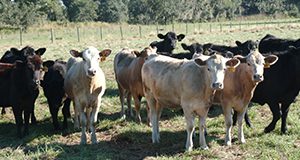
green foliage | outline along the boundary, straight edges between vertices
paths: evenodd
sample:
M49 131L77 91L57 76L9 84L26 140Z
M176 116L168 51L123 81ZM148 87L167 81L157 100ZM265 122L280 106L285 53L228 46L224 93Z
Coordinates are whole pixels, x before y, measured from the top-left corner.
M68 19L73 22L79 22L92 21L96 20L97 16L96 9L97 11L97 5L95 1L91 0L71 0L68 7L67 8Z
M233 19L240 16L244 16L260 14L274 17L281 15L288 17L296 17L300 16L299 12L300 6L300 0L221 0L217 1L213 0L131 0L25 0L27 1L19 0L2 0L0 3L0 23L7 25L20 26L27 26L37 22L39 19L53 21L63 21L68 20L72 22L100 21L105 22L112 22L116 23L121 22L125 22L133 24L169 24L173 22L188 22L219 21L229 19Z
M126 22L128 19L128 9L127 4L129 3L125 0L98 0L98 10L97 12L99 21L110 22Z

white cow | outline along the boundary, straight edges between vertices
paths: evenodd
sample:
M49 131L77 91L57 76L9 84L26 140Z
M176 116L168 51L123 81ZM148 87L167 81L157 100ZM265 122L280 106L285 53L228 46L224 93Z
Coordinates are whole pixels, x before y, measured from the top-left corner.
M199 128L200 130L200 147L204 149L208 149L204 136L205 122L209 108L211 105L215 91L223 89L223 82L226 68L230 67L234 68L240 64L239 59L228 59L216 54L210 56L201 56L192 60L180 60L160 55L150 55L142 67L142 79L144 87L144 91L147 102L150 108L150 112L152 125L152 139L153 143L159 143L159 120L163 107L182 107L183 109L187 125L187 133L186 150L191 151L193 147L192 134L194 130L194 120L195 116L199 116L200 120Z
M101 98L106 88L105 81L105 77L103 72L99 66L100 58L102 59L108 56L111 52L111 50L107 49L100 52L94 47L89 47L81 52L75 50L71 50L70 53L74 58L70 58L67 64L68 68L65 78L64 85L65 90L68 96L72 99L74 103L75 119L75 127L79 128L79 117L80 115L81 128L82 126L81 144L86 144L86 131L90 128L91 134L91 140L93 144L97 143L95 131L94 124L97 120L97 116L98 112L101 102Z

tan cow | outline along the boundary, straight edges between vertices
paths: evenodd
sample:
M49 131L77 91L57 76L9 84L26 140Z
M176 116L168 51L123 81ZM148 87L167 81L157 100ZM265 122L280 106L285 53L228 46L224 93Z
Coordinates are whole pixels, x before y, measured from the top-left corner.
M121 114L122 118L126 118L124 111L124 97L126 93L127 99L127 104L128 108L130 111L131 116L133 116L131 106L131 96L133 97L135 106L136 113L136 117L138 122L141 122L140 111L140 107L141 99L144 95L142 84L141 71L141 69L143 65L145 60L148 56L152 54L156 54L156 49L157 48L153 49L150 47L146 47L143 51L139 52L140 51L134 51L127 48L122 49L119 53L117 53L114 59L114 67L115 77L117 82L120 95L121 107L122 107ZM149 117L147 121L149 125Z
M238 112L238 139L240 143L245 143L245 140L243 130L243 123L242 123L244 115L247 109L248 105L250 101L253 96L254 90L259 82L263 81L263 76L264 66L267 67L274 64L277 60L277 56L271 55L265 57L260 54L257 50L251 52L245 57L239 56L235 56L242 62L237 68L236 66L235 72L226 72L224 82L224 89L216 92L215 98L214 99L214 103L220 103L224 112L226 129L225 145L231 145L231 138L232 116L232 109Z
M80 144L86 144L86 133L90 128L91 134L91 140L93 144L97 143L95 131L94 124L97 120L97 116L98 112L101 102L101 98L106 88L105 79L104 73L99 66L100 59L107 57L111 52L111 50L107 49L100 52L94 47L89 47L81 52L75 50L71 50L70 53L74 58L70 58L67 64L67 72L65 77L64 86L66 92L68 96L72 99L74 103L75 119L74 123L75 127L79 128L79 115L82 129L81 140Z
M142 79L144 87L144 91L147 102L150 108L150 112L152 125L152 139L153 143L159 143L159 120L163 107L182 107L183 109L187 125L187 133L186 150L191 151L193 146L192 135L194 131L194 120L195 116L199 116L200 120L200 147L204 149L208 149L204 136L205 122L209 107L210 107L215 91L223 88L223 81L226 67L236 67L239 63L239 59L227 59L219 55L205 56L201 56L193 60L181 60L161 55L151 55L142 67Z

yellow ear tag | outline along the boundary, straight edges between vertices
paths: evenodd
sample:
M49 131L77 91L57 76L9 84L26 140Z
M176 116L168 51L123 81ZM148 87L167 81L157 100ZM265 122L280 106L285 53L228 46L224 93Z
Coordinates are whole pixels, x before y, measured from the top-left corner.
M235 68L233 67L228 67L228 70L231 72L235 72Z
M264 66L264 68L270 68L270 64L269 63L265 63Z
M106 57L101 57L101 62L102 62L106 60Z

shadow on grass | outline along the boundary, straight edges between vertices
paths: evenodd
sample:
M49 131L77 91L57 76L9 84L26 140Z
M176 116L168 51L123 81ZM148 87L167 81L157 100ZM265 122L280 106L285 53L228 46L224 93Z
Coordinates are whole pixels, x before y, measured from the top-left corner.
M112 88L106 88L105 93L103 96L104 97L116 97L117 96L118 98L119 94L119 93L118 89Z
M76 131L73 129L73 125L72 123L68 121L68 129L62 130L54 130L53 125L51 120L51 116L41 121L38 121L37 124L30 124L29 127L29 134L26 136L22 138L17 137L17 128L15 123L8 122L0 123L0 129L1 127L0 134L0 149L8 147L16 147L25 145L29 142L30 142L36 138L42 136L51 136L56 134L60 134L64 136L74 133Z

